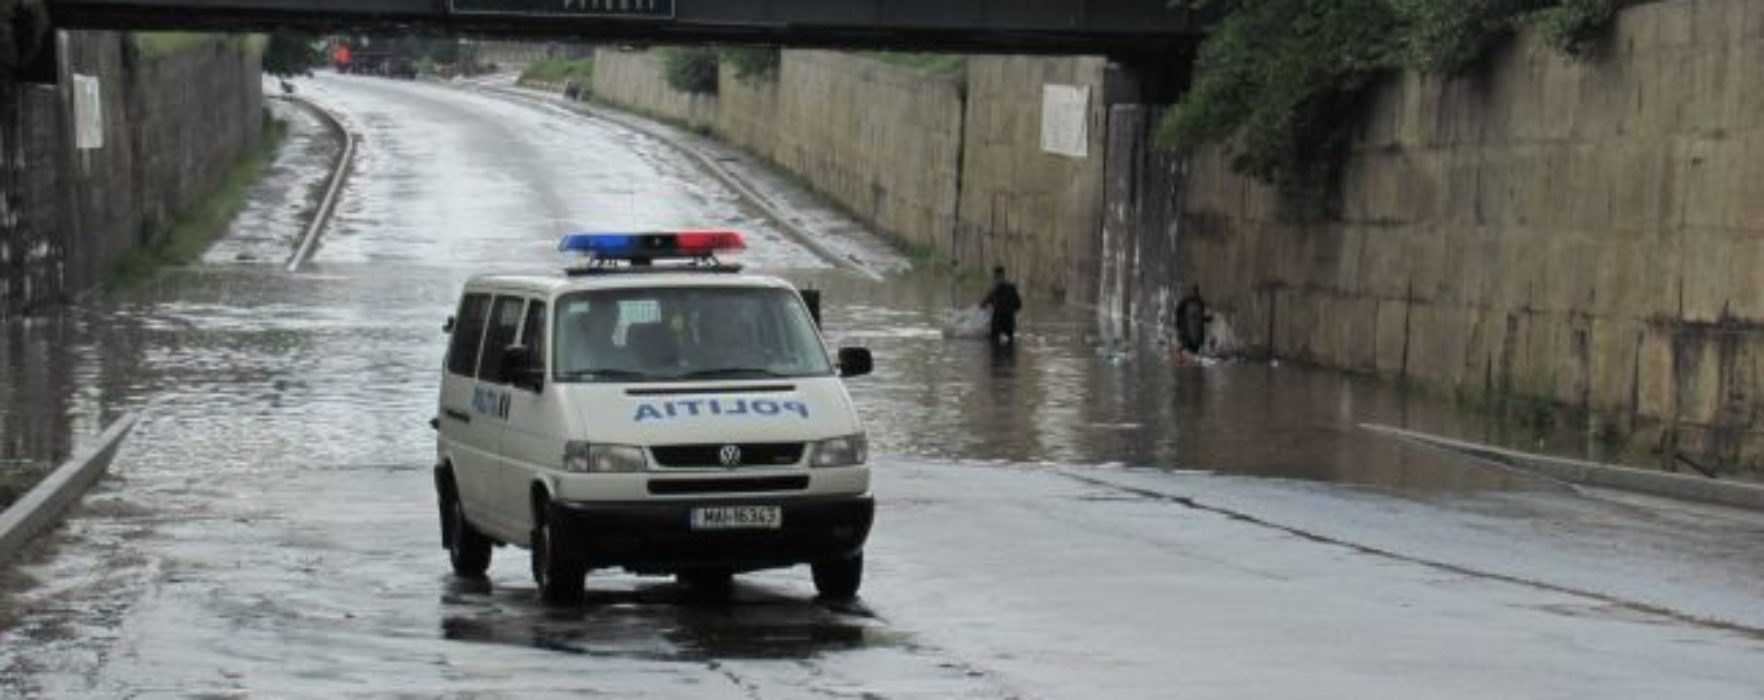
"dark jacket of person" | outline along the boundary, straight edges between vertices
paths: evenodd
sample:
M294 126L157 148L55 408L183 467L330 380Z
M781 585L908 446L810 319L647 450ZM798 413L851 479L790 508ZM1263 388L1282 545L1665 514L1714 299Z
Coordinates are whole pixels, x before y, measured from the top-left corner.
M981 306L992 309L995 326L1001 321L1014 322L1015 315L1022 308L1022 302L1015 285L1007 280L1000 279L980 304Z

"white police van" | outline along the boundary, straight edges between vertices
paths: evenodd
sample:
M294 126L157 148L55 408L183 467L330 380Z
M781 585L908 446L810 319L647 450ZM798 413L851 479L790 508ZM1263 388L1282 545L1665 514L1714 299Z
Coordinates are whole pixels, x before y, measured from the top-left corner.
M559 248L588 254L588 262L558 275L482 276L469 280L453 318L439 401L436 483L445 546L456 575L476 578L486 573L494 544L531 548L532 571L546 602L580 600L589 569L618 566L641 574L673 574L695 590L726 590L734 573L808 563L823 598L854 597L862 577L863 548L873 517L865 431L840 377L864 375L872 368L868 350L848 347L829 359L813 308L793 286L775 278L747 274L715 257L744 248L740 234L727 231L692 231L667 234L568 235Z

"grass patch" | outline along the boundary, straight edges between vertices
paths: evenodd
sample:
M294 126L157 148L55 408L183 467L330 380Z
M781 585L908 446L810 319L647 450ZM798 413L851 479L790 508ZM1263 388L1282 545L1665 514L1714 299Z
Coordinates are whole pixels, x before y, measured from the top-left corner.
M263 134L258 145L230 169L218 187L179 215L176 221L166 230L154 232L143 246L130 253L114 270L111 279L112 287L128 287L150 278L162 267L186 264L195 260L224 233L245 204L250 190L263 176L286 138L287 125L265 111L263 119Z
M867 51L860 54L865 57L883 63L911 68L930 74L943 77L959 77L965 73L968 59L967 55L917 52Z
M10 462L0 467L0 511L9 507L52 471L51 465L32 461Z
M571 82L584 89L592 88L595 65L590 57L581 59L546 59L528 65L518 78L521 84L537 83L556 85Z

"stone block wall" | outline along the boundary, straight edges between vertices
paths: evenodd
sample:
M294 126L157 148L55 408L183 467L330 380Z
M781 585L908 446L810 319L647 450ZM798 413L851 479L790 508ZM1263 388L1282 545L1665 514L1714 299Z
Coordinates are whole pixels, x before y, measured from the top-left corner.
M0 319L17 310L29 308L57 296L65 286L64 261L66 241L56 235L65 206L64 176L56 156L62 131L59 121L59 99L53 87L0 84Z
M1730 464L1764 465L1764 275L1764 3L1741 0L1696 0L1641 5L1623 12L1599 53L1586 61L1564 57L1530 34L1504 48L1475 76L1448 81L1407 75L1380 90L1346 170L1340 222L1298 227L1280 219L1273 193L1230 172L1225 157L1212 152L1192 160L1183 190L1182 273L1229 313L1243 338L1285 358L1403 378L1467 395L1536 397L1579 407L1596 429L1618 429L1668 453L1677 448Z
M594 56L593 94L598 98L630 109L697 128L709 128L717 121L718 105L715 96L694 94L675 90L666 82L661 52L654 51L630 51L618 49L597 49Z
M774 79L743 81L725 66L717 96L688 96L667 86L658 53L597 50L594 95L611 103L707 130L770 161L802 179L885 234L977 270L1003 262L1025 288L1060 297L1094 300L1100 240L1106 122L1102 88L1105 61L1095 58L973 57L965 74L949 77L851 54L822 51L784 51ZM1049 155L1040 149L1040 107L1044 82L1091 86L1088 158Z
M220 185L231 165L246 155L261 137L263 103L260 56L229 43L219 43L153 60L135 60L132 73L133 88L127 96L136 165L137 200L144 227L155 231L170 225L177 213Z
M961 85L956 81L833 51L789 51L781 58L776 79L743 82L726 66L721 77L721 111L717 131L723 139L756 153L807 182L887 235L930 249L945 249L953 236L961 150Z
M886 234L930 249L947 249L955 226L963 125L961 83L848 54L820 51L786 51L775 80L742 82L730 68L724 67L717 132L722 138L758 154L794 174Z
M78 32L60 34L61 75L58 86L0 85L0 318L58 302L102 284L120 261L221 182L232 165L259 141L262 122L260 55L242 42L230 41L162 57L141 56L126 33ZM100 84L104 138L101 149L75 150L71 87L73 74L97 76Z
M1103 84L1106 61L1097 57L1061 58L1009 56L969 58L967 98L956 259L979 267L1004 264L1014 276L1057 297L1087 304L1096 300L1103 213L1103 177L1107 129ZM1087 127L1088 155L1082 158L1046 153L1040 148L1042 88L1049 83L1089 87L1091 93Z

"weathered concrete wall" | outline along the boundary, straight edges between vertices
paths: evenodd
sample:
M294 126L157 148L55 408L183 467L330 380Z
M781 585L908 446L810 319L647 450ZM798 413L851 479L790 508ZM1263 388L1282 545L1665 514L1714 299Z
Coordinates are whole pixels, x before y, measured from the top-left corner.
M1181 218L1177 198L1173 196L1181 184L1183 161L1176 153L1154 149L1152 132L1163 110L1140 105L1125 104L1110 106L1103 181L1104 216L1097 265L1097 307L1105 339L1173 338L1173 312L1179 298L1178 238Z
M958 228L957 259L984 267L1003 262L1022 281L1061 298L1084 303L1095 302L1103 206L1103 168L1106 145L1106 110L1103 105L1104 59L1098 58L977 57L969 59L965 132ZM1041 148L1041 111L1043 88L1048 83L1083 86L1090 88L1087 130L1088 156L1081 158L1045 153Z
M262 106L260 56L236 41L160 57L143 57L126 34L81 32L60 35L61 77L59 86L0 85L0 317L49 304L101 284L124 257L221 181L231 166L260 139ZM74 150L72 74L97 76L100 80L104 138L102 149Z
M0 316L54 296L65 286L65 271L60 263L65 255L65 241L53 234L65 209L65 192L56 155L60 152L59 98L52 88L0 83Z
M130 68L132 47L127 35L110 33L63 35L64 59L58 86L61 101L57 116L63 131L60 141L62 150L50 155L65 193L67 206L53 227L41 232L61 239L64 256L66 294L74 294L102 283L110 269L145 240L148 233L142 226L141 210L136 195L138 171L129 100L135 86ZM103 116L103 148L75 150L75 122L71 75L97 76L100 85Z
M818 51L790 51L781 60L776 80L743 82L727 67L723 72L717 133L725 140L751 150L795 174L884 233L922 247L945 250L951 244L956 218L962 143L962 98L960 82L847 54Z
M156 60L133 60L128 107L136 169L137 202L144 227L154 231L170 225L177 213L216 188L227 175L229 166L245 156L261 137L263 106L261 60L256 52L218 43Z
M775 79L743 83L725 66L717 97L683 95L666 85L659 54L602 49L596 53L595 92L596 98L701 128L776 163L893 238L979 270L1003 262L1026 289L1093 301L1102 216L1102 181L1105 122L1101 87L1105 62L1098 58L987 57L970 59L966 75L947 77L854 55L821 51L785 51ZM1088 157L1051 156L1040 149L1040 107L1044 82L1091 86Z
M675 90L665 80L662 53L655 51L629 51L614 49L599 49L595 51L593 93L596 98L654 116L687 124L696 128L709 128L717 121L718 103L716 96L694 94Z
M1603 53L1590 61L1572 61L1527 35L1497 55L1483 75L1445 82L1409 76L1382 89L1348 165L1340 223L1302 228L1280 222L1271 192L1232 174L1218 152L1194 160L1182 197L1185 213L1180 267L1218 306L1231 312L1244 338L1288 358L1418 380L1471 395L1543 397L1586 409L1594 422L1729 463L1764 465L1764 191L1764 4L1748 0L1701 0L1643 5L1623 12Z

